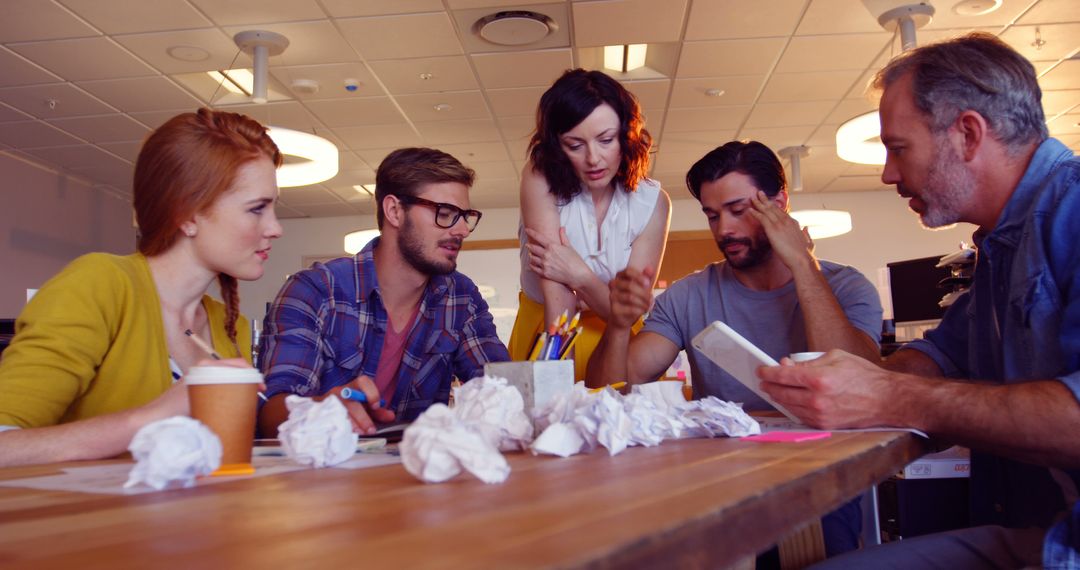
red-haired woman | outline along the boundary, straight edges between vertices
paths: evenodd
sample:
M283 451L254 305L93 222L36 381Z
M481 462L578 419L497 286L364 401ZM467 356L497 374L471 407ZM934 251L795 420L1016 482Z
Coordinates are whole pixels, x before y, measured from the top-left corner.
M522 218L521 245L521 293L518 314L510 341L510 355L515 361L528 358L533 339L565 311L569 316L584 308L580 322L584 329L574 346L575 379L584 380L585 366L603 331L609 311L608 282L626 267L656 272L660 267L669 227L670 199L657 182L646 178L652 136L646 131L638 102L619 82L600 72L576 69L565 72L542 96L537 113L537 126L529 147L529 161L523 169L520 196Z
M150 421L188 413L188 403L181 376L207 356L184 332L188 329L211 342L226 364L244 365L251 360L249 328L238 312L237 279L259 279L273 239L282 234L273 208L278 194L275 173L282 156L262 125L243 115L202 109L172 118L149 136L139 153L133 182L134 206L139 228L138 253L126 256L92 253L78 258L40 288L18 318L15 336L0 363L0 466L109 457L123 452L136 431ZM205 293L214 281L218 281L225 303L213 300Z

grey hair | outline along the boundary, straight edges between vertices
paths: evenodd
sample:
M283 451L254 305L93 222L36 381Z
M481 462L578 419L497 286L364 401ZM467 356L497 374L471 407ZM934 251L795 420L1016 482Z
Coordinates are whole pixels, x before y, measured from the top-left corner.
M1041 93L1033 65L1024 57L994 35L982 32L975 32L950 40L927 45L905 53L893 60L875 75L871 85L876 90L883 90L911 72L915 106L930 119L931 132L939 133L948 128L963 111L972 110L980 114L987 122L994 137L1014 155L1030 144L1037 144L1049 137L1041 102Z

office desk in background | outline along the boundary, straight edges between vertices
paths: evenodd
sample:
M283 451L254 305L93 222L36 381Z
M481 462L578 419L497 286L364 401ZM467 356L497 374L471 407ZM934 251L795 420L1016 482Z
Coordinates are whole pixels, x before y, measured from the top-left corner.
M309 470L189 489L130 496L113 496L0 487L0 567L156 567L275 567L362 566L372 568L641 567L721 567L740 561L896 472L924 451L917 437L905 432L835 433L828 439L796 444L757 443L724 438L668 441L655 448L631 448L612 458L604 450L565 459L509 453L512 472L505 484L486 485L467 475L443 484L421 484L399 465L354 471L334 469ZM55 466L0 469L0 480L56 472Z

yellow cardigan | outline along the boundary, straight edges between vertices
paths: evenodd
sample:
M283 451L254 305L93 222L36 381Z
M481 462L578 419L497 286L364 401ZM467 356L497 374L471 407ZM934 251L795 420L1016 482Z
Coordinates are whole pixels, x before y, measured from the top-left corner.
M145 257L140 254L124 256L93 253L81 256L42 286L17 319L15 337L0 358L0 426L39 427L75 421L128 409L150 402L168 389L172 382L166 338L157 291ZM214 349L225 358L239 355L224 331L225 305L205 295L202 302L208 316ZM244 356L250 362L250 328L242 315L237 321L238 341Z

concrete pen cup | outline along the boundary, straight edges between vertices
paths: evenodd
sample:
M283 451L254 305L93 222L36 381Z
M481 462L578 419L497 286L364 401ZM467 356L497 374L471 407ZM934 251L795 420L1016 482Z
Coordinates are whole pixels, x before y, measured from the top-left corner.
M799 352L793 353L788 357L794 362L804 362L816 359L824 355L824 352Z
M526 414L532 417L533 410L544 406L558 394L573 390L574 382L574 362L570 360L547 360L539 361L494 362L485 364L485 375L507 378L508 384L519 390L522 395Z
M191 416L205 425L219 437L223 450L221 466L212 476L250 474L254 472L251 461L257 404L256 394L263 377L256 369L221 366L198 366L190 369L184 377L189 397Z

